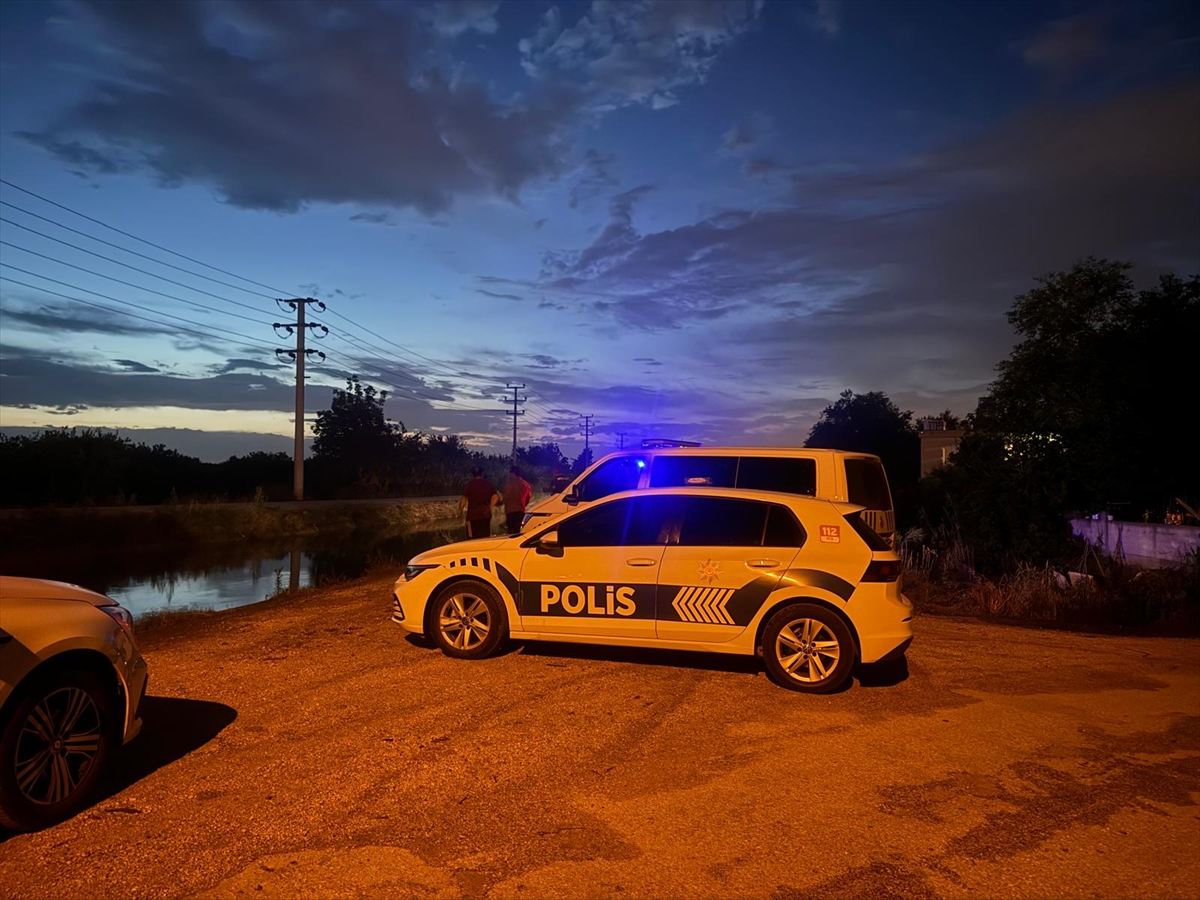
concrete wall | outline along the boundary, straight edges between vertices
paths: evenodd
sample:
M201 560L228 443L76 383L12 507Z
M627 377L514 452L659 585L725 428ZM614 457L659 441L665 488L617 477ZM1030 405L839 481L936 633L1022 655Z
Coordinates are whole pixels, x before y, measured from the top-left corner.
M1186 553L1200 548L1200 527L1109 521L1105 517L1097 519L1071 519L1073 533L1111 555L1121 555L1128 563L1150 567L1169 566L1178 562Z

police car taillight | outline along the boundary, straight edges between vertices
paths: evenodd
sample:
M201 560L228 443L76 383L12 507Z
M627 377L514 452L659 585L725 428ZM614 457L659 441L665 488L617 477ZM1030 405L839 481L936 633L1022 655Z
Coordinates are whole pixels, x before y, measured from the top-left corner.
M897 560L874 560L869 565L861 580L863 582L894 582L899 579L901 572L901 563Z

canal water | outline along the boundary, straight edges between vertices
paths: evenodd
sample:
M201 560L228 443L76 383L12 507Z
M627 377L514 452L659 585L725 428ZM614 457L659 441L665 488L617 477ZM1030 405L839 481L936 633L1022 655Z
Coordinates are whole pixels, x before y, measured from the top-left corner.
M364 575L370 570L399 573L408 560L417 553L464 537L462 525L382 536L359 534L260 544L211 544L182 546L126 547L98 552L84 548L58 547L51 553L25 551L11 556L0 552L0 569L4 574L45 578L77 584L110 596L137 615L158 611L197 609L220 610L257 603L286 590L327 584Z

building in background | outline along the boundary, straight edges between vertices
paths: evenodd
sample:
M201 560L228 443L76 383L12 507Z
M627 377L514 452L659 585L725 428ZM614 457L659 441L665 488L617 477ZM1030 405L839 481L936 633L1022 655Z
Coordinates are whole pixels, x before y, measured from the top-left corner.
M922 418L918 423L920 438L920 476L924 477L936 468L947 463L950 457L958 447L964 433L957 421L943 416Z

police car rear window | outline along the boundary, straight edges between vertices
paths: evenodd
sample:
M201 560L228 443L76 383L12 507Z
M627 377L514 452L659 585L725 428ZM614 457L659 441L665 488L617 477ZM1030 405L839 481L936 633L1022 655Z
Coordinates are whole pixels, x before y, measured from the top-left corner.
M891 509L891 500L887 480L882 465L877 459L850 458L845 460L845 467L849 502L872 509Z

